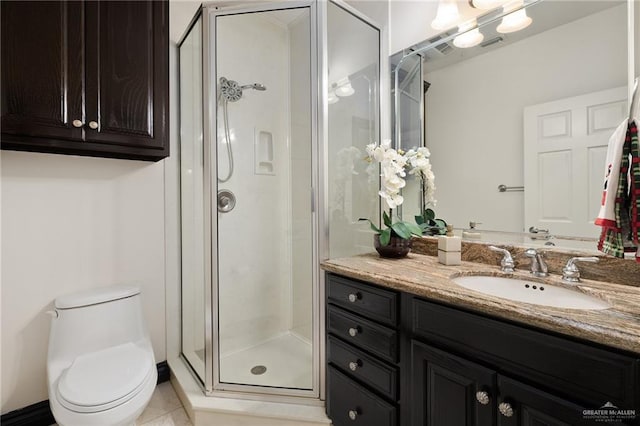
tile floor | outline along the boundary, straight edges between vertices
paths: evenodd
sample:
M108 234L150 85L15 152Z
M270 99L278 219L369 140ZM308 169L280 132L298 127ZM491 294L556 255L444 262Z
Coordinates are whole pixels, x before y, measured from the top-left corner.
M170 382L166 381L158 385L148 405L145 410L136 422L136 426L142 425L147 426L190 426L192 425L183 407Z

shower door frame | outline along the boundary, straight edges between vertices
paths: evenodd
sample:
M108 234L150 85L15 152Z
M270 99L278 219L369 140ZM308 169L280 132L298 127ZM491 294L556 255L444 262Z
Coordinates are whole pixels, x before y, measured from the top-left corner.
M314 0L279 1L262 4L245 5L223 4L216 2L203 5L203 84L208 99L204 104L204 124L205 198L205 234L208 238L205 245L205 259L211 259L205 272L205 375L204 392L209 396L249 398L259 400L273 400L276 395L278 401L283 401L283 397L289 397L298 402L302 400L309 404L319 403L324 376L320 367L324 362L324 345L321 341L321 313L324 307L321 303L320 284L319 253L325 252L322 248L326 243L318 228L323 201L319 195L319 176L323 162L319 146L319 122L323 122L318 106L322 91L318 74L319 66L318 54L319 18L318 2ZM218 105L216 31L216 17L222 16L265 12L308 7L310 27L310 93L312 165L318 165L312 168L312 234L312 307L313 311L312 368L312 387L308 390L304 389L282 388L258 385L225 383L220 381L219 325L218 312L218 236L216 195L218 190L217 173L217 111Z

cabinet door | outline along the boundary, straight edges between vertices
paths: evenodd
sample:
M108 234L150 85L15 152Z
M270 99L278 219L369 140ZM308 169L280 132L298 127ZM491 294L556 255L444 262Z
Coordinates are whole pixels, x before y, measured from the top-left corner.
M498 380L498 387L501 393L498 403L497 426L559 426L592 425L599 423L593 418L588 418L583 414L583 410L597 410L599 406L584 407L569 401L562 399L536 388L499 375ZM623 425L612 417L606 419L606 425Z
M44 143L40 138L51 138L82 141L84 119L82 110L83 98L84 49L83 2L49 1L2 1L1 6L1 36L2 42L1 97L3 145L26 144L25 135L33 144ZM74 127L74 119L78 127Z
M412 357L412 426L464 426L485 425L489 426L494 424L495 392L496 373L492 370L413 340L411 353Z
M167 134L168 120L168 3L164 1L102 1L87 3L87 116L86 141L131 147L156 148L161 151L168 150Z

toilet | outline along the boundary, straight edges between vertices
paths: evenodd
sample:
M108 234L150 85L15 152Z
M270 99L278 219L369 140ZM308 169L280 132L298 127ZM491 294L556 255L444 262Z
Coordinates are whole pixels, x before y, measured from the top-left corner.
M52 412L58 424L64 426L102 426L133 425L151 398L157 382L157 370L150 340L142 315L140 289L133 286L113 286L65 295L56 299L50 333L47 364L49 399Z

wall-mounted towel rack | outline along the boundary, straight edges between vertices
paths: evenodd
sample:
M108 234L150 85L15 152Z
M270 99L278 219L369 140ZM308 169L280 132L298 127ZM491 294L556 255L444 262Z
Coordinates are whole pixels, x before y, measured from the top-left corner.
M498 186L498 191L501 192L523 192L524 190L524 186L507 186L503 184L502 184Z

